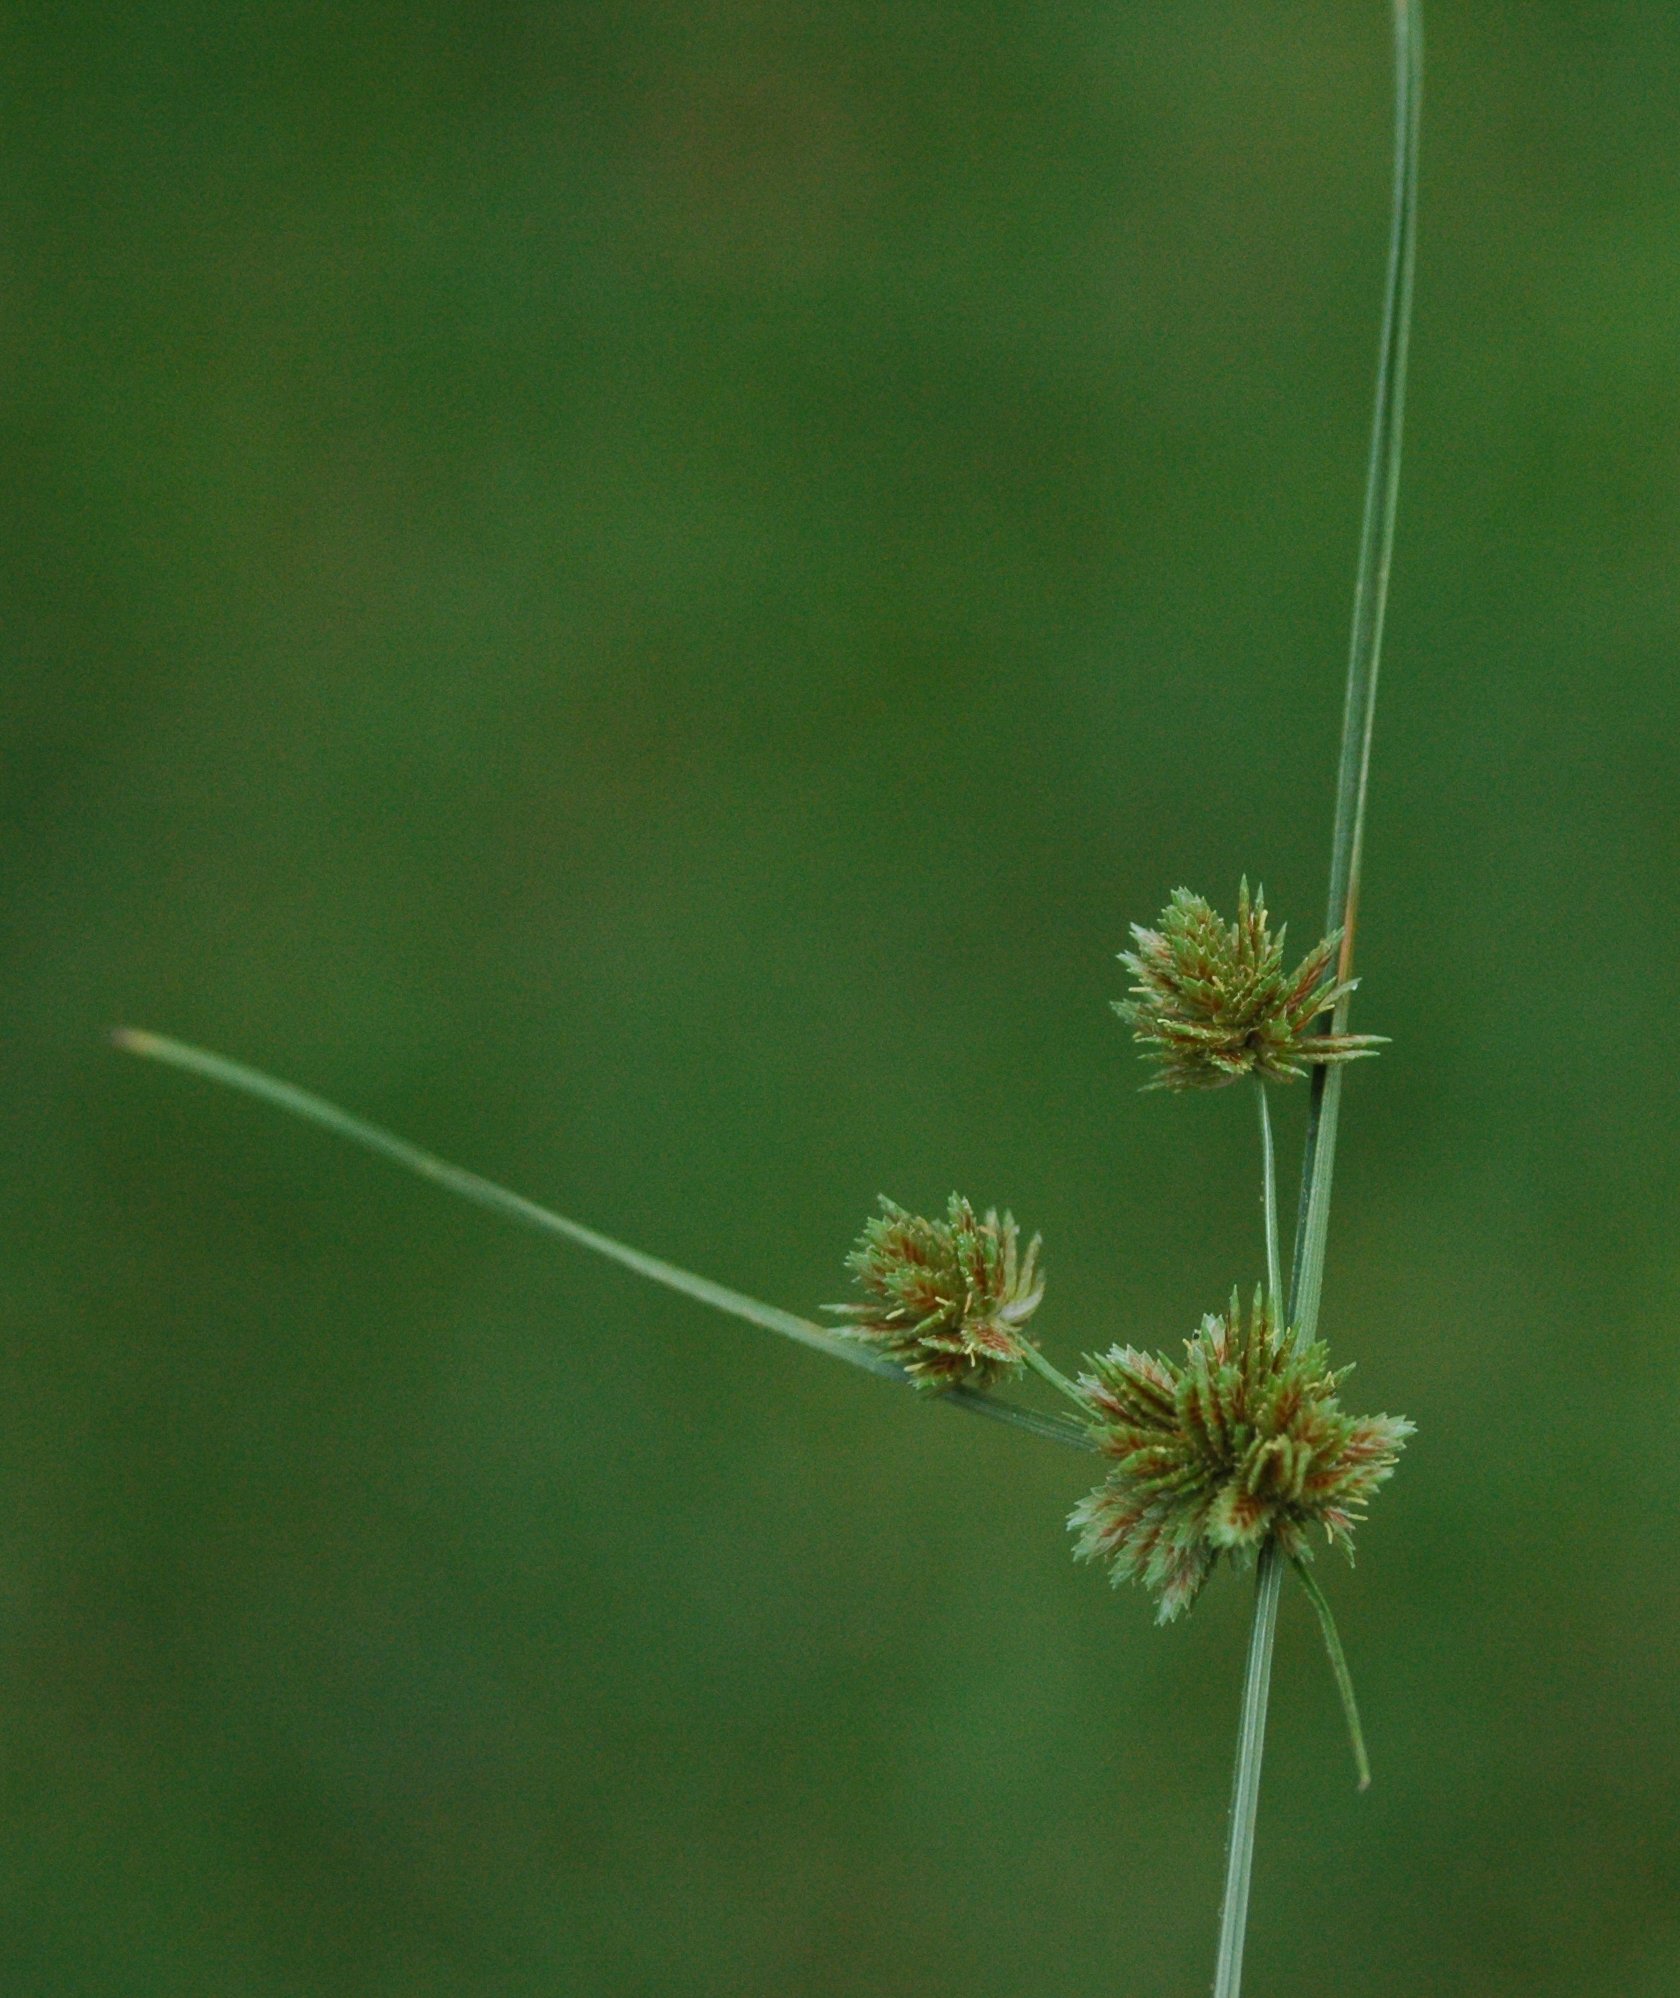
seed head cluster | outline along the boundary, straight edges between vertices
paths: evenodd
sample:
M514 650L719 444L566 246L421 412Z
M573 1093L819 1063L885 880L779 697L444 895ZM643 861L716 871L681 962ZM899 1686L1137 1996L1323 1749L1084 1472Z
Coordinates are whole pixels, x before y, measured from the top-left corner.
M1365 1503L1390 1475L1413 1424L1399 1417L1351 1418L1340 1409L1335 1390L1351 1369L1330 1372L1323 1343L1298 1350L1258 1292L1246 1325L1235 1292L1225 1316L1208 1316L1185 1345L1185 1363L1119 1346L1096 1358L1079 1383L1097 1414L1094 1439L1115 1465L1106 1482L1078 1505L1068 1523L1078 1533L1077 1556L1109 1562L1113 1581L1140 1580L1157 1598L1163 1623L1189 1608L1223 1552L1245 1561L1270 1537L1291 1557L1308 1555L1308 1529L1319 1526L1348 1552Z
M1252 1073L1263 1080L1288 1081L1304 1073L1306 1065L1340 1063L1374 1053L1383 1040L1377 1035L1311 1034L1312 1023L1347 995L1357 981L1338 981L1332 970L1342 932L1327 935L1291 973L1283 970L1285 928L1270 932L1262 894L1251 902L1246 879L1240 889L1236 922L1227 927L1207 902L1184 888L1175 891L1156 931L1134 924L1135 951L1120 954L1137 981L1115 1007L1160 1066L1153 1088L1218 1088Z
M828 1307L850 1321L845 1329L903 1366L916 1386L939 1391L960 1383L982 1389L1020 1368L1025 1324L1042 1300L1043 1283L1037 1267L1040 1238L1035 1236L1021 1257L1014 1217L991 1210L981 1219L967 1200L953 1192L943 1221L924 1220L881 1195L881 1214L869 1220L847 1261L865 1294L864 1302Z

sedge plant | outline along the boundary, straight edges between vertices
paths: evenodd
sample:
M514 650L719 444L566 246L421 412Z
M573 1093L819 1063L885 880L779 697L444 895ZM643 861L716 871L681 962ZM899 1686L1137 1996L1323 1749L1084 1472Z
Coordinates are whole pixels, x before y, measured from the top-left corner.
M1344 1411L1341 1390L1351 1368L1332 1366L1319 1321L1342 1083L1348 1067L1379 1052L1381 1037L1349 1030L1373 718L1396 510L1414 257L1421 64L1420 0L1392 0L1396 72L1393 199L1375 409L1355 597L1324 935L1292 965L1283 928L1272 929L1263 894L1240 882L1232 921L1188 888L1175 891L1154 928L1135 924L1122 961L1133 982L1116 1007L1154 1067L1150 1086L1181 1093L1252 1085L1258 1100L1265 1268L1246 1300L1239 1286L1182 1341L1181 1355L1115 1343L1070 1377L1043 1351L1033 1324L1045 1292L1039 1237L1024 1243L1015 1219L951 1193L943 1214L926 1219L884 1196L847 1260L857 1294L830 1309L833 1326L752 1298L555 1213L290 1084L222 1056L135 1028L116 1030L119 1047L257 1098L368 1149L468 1200L586 1248L698 1302L959 1409L1101 1458L1104 1477L1071 1511L1076 1554L1151 1592L1163 1623L1189 1610L1222 1560L1255 1573L1254 1611L1244 1673L1214 1998L1239 1998L1274 1636L1285 1569L1297 1575L1321 1626L1363 1789L1371 1773L1350 1677L1329 1604L1310 1566L1318 1540L1349 1553L1367 1502L1390 1475L1412 1426L1402 1418ZM1270 1091L1308 1084L1299 1205L1288 1271L1282 1258ZM1066 1400L1067 1413L1047 1416L999 1392L1030 1370Z

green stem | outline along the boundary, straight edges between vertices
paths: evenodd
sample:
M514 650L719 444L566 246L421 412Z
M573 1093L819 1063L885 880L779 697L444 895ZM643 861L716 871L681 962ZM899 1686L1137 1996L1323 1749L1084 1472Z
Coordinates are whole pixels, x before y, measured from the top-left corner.
M844 1336L775 1306L763 1303L607 1236L438 1157L312 1093L211 1052L141 1030L121 1028L111 1035L117 1047L241 1092L326 1129L474 1203L588 1249L689 1298L886 1379L908 1383L904 1370ZM1067 1421L1003 1403L973 1389L958 1386L938 1396L942 1402L1077 1448L1093 1448L1088 1435Z
M1394 0L1396 70L1394 190L1385 304L1341 743L1326 927L1342 929L1338 978L1352 976L1360 892L1372 732L1395 529L1415 265L1419 121L1422 84L1421 0ZM1316 1329L1322 1287L1332 1179L1344 1065L1317 1066L1311 1086L1289 1312L1302 1345L1310 1344ZM1345 1032L1352 996L1345 995L1321 1029Z
M1213 1998L1239 1998L1246 1932L1270 1678L1282 1571L1275 1543L1268 1541L1261 1551L1257 1566L1255 1609L1245 1667L1231 1811L1231 1822Z
M1392 0L1396 74L1391 227L1375 404L1351 639L1330 868L1329 925L1342 928L1339 976L1351 977L1357 921L1373 718L1395 527L1415 259L1418 145L1422 74L1421 0ZM1245 1683L1214 1998L1239 1998L1270 1664L1274 1644L1280 1570L1274 1547L1261 1553ZM1299 1345L1309 1345L1315 1335L1321 1298L1343 1066L1317 1067L1312 1082L1288 1314ZM1331 1031L1345 1031L1350 1001L1344 996L1329 1023Z
M1332 1670L1342 1702L1358 1776L1358 1788L1362 1791L1370 1786L1371 1771L1352 1681L1330 1605L1305 1561L1293 1556L1292 1565L1318 1617Z
M1021 1342L1022 1356L1026 1364L1050 1385L1076 1405L1085 1416L1095 1415L1095 1411L1089 1399L1076 1383L1060 1372L1043 1352L1024 1338Z
M1282 1286L1274 1141L1265 1081L1257 1079L1263 1167L1263 1199L1269 1303L1273 1314L1281 1313L1284 1303Z

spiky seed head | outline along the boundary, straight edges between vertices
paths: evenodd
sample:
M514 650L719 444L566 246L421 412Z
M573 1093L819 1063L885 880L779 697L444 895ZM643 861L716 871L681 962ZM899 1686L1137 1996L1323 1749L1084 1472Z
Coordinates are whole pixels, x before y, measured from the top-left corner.
M1107 1561L1114 1583L1139 1580L1158 1598L1160 1621L1170 1621L1191 1605L1223 1552L1245 1562L1270 1538L1292 1557L1310 1554L1309 1530L1317 1526L1352 1556L1352 1534L1371 1495L1387 1480L1414 1425L1400 1417L1351 1417L1341 1410L1335 1391L1351 1369L1331 1372L1322 1342L1299 1350L1258 1291L1246 1325L1235 1291L1226 1315L1207 1317L1185 1345L1185 1363L1119 1346L1096 1358L1079 1383L1097 1412L1093 1438L1114 1466L1106 1482L1080 1503L1070 1517L1080 1558Z
M865 1295L864 1302L827 1307L850 1321L844 1329L902 1365L918 1387L939 1390L961 1383L981 1388L1020 1368L1025 1324L1042 1300L1043 1282L1038 1270L1039 1236L1020 1255L1015 1219L990 1209L981 1219L967 1200L953 1192L943 1221L925 1219L880 1196L881 1214L869 1219L847 1261Z
M1182 888L1175 891L1155 930L1133 925L1134 950L1119 957L1137 981L1115 1007L1160 1067L1152 1087L1181 1089L1221 1087L1251 1073L1264 1080L1289 1081L1304 1073L1306 1065L1344 1062L1375 1052L1383 1036L1311 1033L1312 1022L1351 992L1357 980L1338 981L1333 967L1342 932L1326 935L1291 973L1283 969L1285 928L1270 932L1262 891L1251 903L1246 878L1240 888L1236 921L1227 927L1206 900Z

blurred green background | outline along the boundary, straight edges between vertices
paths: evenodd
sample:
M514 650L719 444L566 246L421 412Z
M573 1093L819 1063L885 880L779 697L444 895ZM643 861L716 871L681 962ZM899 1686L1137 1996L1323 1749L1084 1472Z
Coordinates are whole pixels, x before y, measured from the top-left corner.
M956 1186L1046 1232L1049 1350L1177 1338L1261 1263L1250 1101L1150 1097L1110 1001L1125 931L1183 881L1228 904L1247 869L1304 946L1320 918L1386 220L1390 33L1382 4L688 0L219 5L9 6L4 13L0 1077L0 1988L9 1994L830 1994L1173 1998L1207 1987L1248 1589L1228 1576L1172 1631L1067 1554L1081 1460L933 1408L471 1211L274 1114L111 1053L107 1025L151 1025L278 1070L602 1228L802 1311L841 1294L843 1253L879 1189L926 1210ZM1324 1566L1365 1702L1378 1783L1356 1797L1329 1676L1299 1594L1286 1600L1261 1827L1249 1988L1303 1994L1680 1994L1679 1123L1673 1079L1680 728L1680 15L1669 0L1433 0L1412 423L1374 774L1360 1020L1395 1043L1349 1082L1326 1311L1357 1404L1411 1414L1420 1432L1350 1571ZM1292 1168L1304 1091L1279 1100Z

